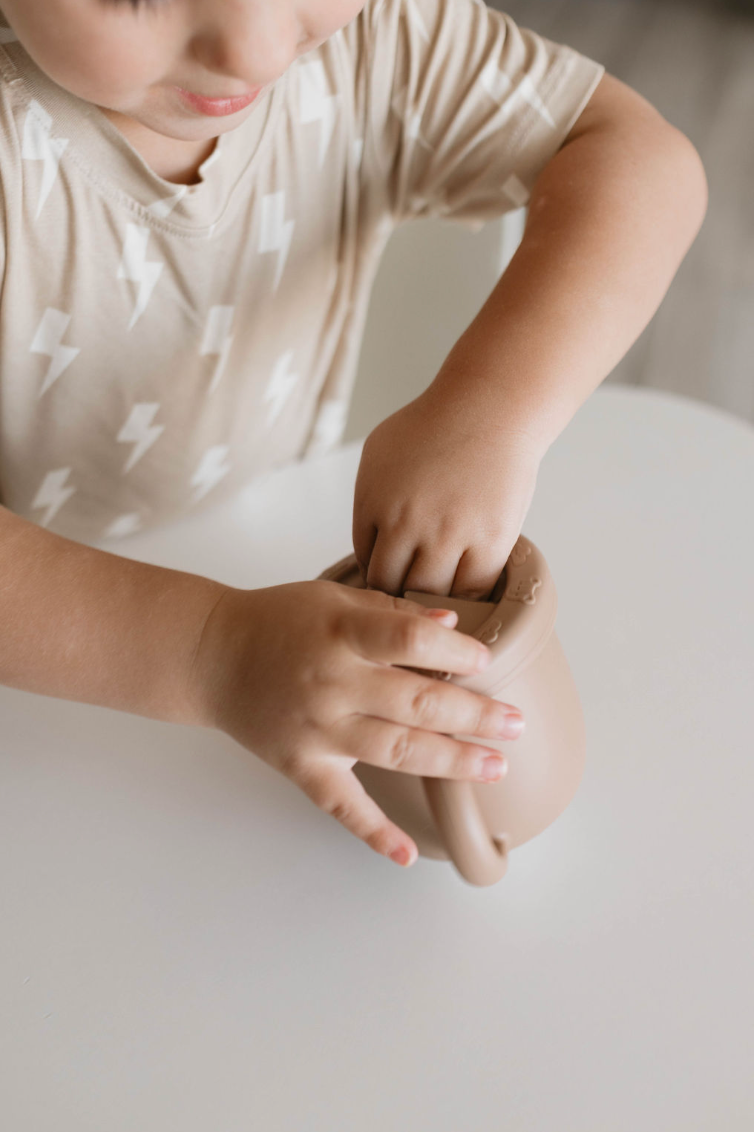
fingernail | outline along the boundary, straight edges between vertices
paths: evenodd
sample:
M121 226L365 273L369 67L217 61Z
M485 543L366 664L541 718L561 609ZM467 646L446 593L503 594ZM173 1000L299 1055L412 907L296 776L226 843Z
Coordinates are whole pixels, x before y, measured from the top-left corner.
M413 855L407 846L401 846L389 854L391 860L403 867L407 866L413 862Z
M501 725L500 733L501 737L513 738L517 738L521 735L525 728L525 721L521 715L513 714L509 714Z
M479 777L485 781L495 781L504 776L507 772L507 760L496 756L489 756L482 759L479 769Z
M436 608L426 610L427 615L438 621L451 621L455 622L457 618L457 614L455 611Z

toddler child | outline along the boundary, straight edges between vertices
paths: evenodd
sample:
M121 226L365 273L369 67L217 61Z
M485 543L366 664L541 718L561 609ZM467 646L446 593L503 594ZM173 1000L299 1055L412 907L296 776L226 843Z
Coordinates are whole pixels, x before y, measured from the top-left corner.
M488 649L453 628L457 621L401 597L406 590L479 598L491 591L521 530L545 451L650 320L701 223L706 205L705 176L693 145L638 95L578 53L523 29L477 0L0 0L0 247L3 268L0 337L0 683L169 721L219 728L290 778L319 806L378 852L411 864L417 847L365 793L351 769L358 760L415 774L493 781L506 763L482 741L521 733L514 708L408 668L470 673L485 663ZM129 534L214 502L268 468L329 450L343 433L372 278L392 228L409 218L436 216L475 226L525 204L530 206L522 244L505 273L426 391L376 427L365 441L354 496L353 542L367 590L316 580L247 591L128 559L87 544ZM453 739L453 733L477 735L479 745Z

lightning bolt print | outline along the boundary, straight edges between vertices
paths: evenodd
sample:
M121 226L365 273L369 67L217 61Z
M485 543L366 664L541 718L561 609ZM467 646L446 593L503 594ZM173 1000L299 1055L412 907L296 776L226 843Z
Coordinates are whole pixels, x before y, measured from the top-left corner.
M133 408L126 422L117 435L117 441L124 443L133 442L135 446L124 466L121 474L127 474L155 442L165 429L164 425L152 426L151 423L160 407L160 403L136 403Z
M502 189L514 205L519 208L527 204L530 195L528 190L521 180L515 174L511 174L503 184Z
M138 531L141 527L141 519L138 512L132 512L119 515L106 527L101 537L122 538Z
M306 455L310 457L326 453L336 446L343 433L346 423L349 405L346 401L331 399L322 403L315 425L312 437L307 447Z
M197 502L205 496L230 470L231 465L226 458L230 447L223 445L216 445L209 448L204 454L190 482L196 489L193 502Z
M47 507L47 512L39 524L45 528L67 500L76 492L76 488L69 486L64 486L65 482L71 471L70 466L49 472L45 477L31 505L32 509Z
M266 421L267 427L272 427L299 378L299 374L292 374L288 372L293 358L293 351L286 351L277 361L264 393L264 403L270 405Z
M517 81L514 96L510 101L506 118L514 111L516 101L520 98L527 102L554 129L555 124L550 113L535 88L530 75L523 75ZM494 58L487 63L480 75L480 82L482 86L492 98L500 104L513 86L513 81L505 72L500 71Z
M327 78L323 62L319 59L311 62L299 64L300 121L304 124L320 121L321 125L318 158L318 166L321 168L332 137L335 120L337 97L329 92Z
M215 305L209 310L200 352L201 356L214 355L218 356L211 382L208 389L208 393L212 393L217 386L224 371L233 337L230 331L234 313L234 306Z
M295 224L293 220L285 221L285 194L282 190L277 192L264 195L261 200L260 240L258 249L259 253L278 252L278 261L273 290L276 291L287 259Z
M37 395L38 400L43 395L71 363L80 352L79 348L61 345L61 341L66 332L71 316L54 308L46 308L34 335L29 351L47 356L51 359L42 385Z
M407 84L394 97L391 102L391 109L404 121L406 138L417 142L429 150L434 148L421 133L422 111L409 110L409 88Z
M135 306L128 328L130 331L145 309L164 266L163 262L147 262L146 257L146 249L150 234L150 228L127 223L122 260L117 271L117 278L131 281L138 284L139 288Z
M162 198L154 202L148 207L148 211L158 218L166 218L185 195L189 186L183 185L173 194L167 197Z
M24 122L21 156L25 160L43 162L42 180L35 218L38 218L56 178L61 157L70 140L62 137L52 138L53 119L37 100L31 99Z

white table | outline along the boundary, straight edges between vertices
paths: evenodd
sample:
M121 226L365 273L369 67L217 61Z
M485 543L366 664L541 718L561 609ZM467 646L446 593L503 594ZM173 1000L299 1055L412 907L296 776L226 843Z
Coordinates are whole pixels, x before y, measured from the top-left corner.
M448 864L421 859L407 872L373 853L276 772L223 735L1 688L0 963L2 1126L12 1132L681 1132L749 1132L754 1126L754 846L752 736L754 725L754 433L745 423L707 406L659 392L605 385L593 396L547 454L524 530L545 553L559 593L558 632L581 694L588 731L587 772L573 804L545 833L513 852L508 877L488 890L468 887ZM251 587L311 577L350 550L352 495L360 444L273 473L212 513L118 543L116 552Z

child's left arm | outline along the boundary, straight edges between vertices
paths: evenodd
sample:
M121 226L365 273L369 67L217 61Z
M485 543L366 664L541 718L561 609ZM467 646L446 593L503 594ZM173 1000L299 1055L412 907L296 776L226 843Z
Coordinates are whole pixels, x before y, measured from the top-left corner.
M651 319L702 223L706 207L706 181L700 158L691 143L636 92L605 74L561 148L541 172L533 188L523 241L483 308L452 349L432 384L418 397L375 428L365 442L355 488L353 524L354 548L368 586L396 595L411 590L479 599L491 591L519 534L533 496L540 460L583 402L615 366Z

